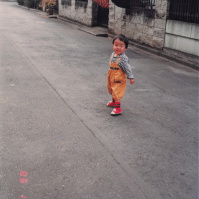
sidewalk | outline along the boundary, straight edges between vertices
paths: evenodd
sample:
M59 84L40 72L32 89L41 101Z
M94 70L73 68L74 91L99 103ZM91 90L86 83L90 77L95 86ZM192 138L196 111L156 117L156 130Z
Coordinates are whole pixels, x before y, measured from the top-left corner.
M170 50L166 49L162 50L154 48L131 40L129 40L130 45L141 49L146 51L173 61L184 65L194 69L197 70L199 70L198 59L190 55L187 60L183 59L182 57L178 57L176 56L172 57L170 56L171 54ZM58 14L50 15L47 13L43 11L32 9L30 9L30 10L38 12L39 15L46 18L53 18L68 22L68 23L72 23L75 25L77 25L79 30L86 32L95 36L108 37L109 37L113 38L114 36L115 35L110 33L108 28L97 26L90 27L80 23L67 18L63 17Z
M114 35L109 32L108 29L108 28L97 26L92 27L84 25L79 23L66 18L62 17L58 15L57 14L57 18L60 20L67 21L65 22L73 23L77 25L78 25L78 29L84 32L86 32L95 36L108 37L114 37Z

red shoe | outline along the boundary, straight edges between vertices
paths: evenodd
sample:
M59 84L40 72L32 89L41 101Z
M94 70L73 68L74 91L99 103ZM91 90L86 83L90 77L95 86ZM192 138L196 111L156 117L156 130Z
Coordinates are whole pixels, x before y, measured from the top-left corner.
M111 101L107 103L107 107L115 107L115 102L113 101Z
M114 108L112 112L111 113L112 116L119 115L122 113L122 112L121 108Z

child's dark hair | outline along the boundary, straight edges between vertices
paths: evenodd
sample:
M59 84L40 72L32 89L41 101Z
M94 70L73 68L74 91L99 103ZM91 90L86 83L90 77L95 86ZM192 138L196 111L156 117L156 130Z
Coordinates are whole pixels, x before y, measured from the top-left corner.
M127 37L125 35L121 34L117 35L116 35L113 40L113 45L114 43L114 42L116 39L120 39L119 40L124 42L125 44L126 50L128 47L128 42L129 44Z

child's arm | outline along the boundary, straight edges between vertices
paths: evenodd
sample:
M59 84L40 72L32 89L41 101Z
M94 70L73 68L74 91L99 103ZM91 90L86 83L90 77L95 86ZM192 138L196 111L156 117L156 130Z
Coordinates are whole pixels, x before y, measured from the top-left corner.
M134 84L134 79L132 78L130 79L128 80L130 80L130 84Z
M134 82L134 77L131 67L129 63L129 61L128 57L124 55L125 56L121 56L121 58L118 63L119 67L126 73L127 77L130 81L130 84L133 84Z

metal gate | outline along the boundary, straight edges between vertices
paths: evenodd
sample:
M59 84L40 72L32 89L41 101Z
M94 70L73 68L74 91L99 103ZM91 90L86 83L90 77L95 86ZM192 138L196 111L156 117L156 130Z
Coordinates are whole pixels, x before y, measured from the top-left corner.
M171 20L175 20L199 24L199 1L197 0L170 0L169 18Z
M97 21L97 25L99 26L108 27L109 13L109 8L103 8L99 6L98 7Z

